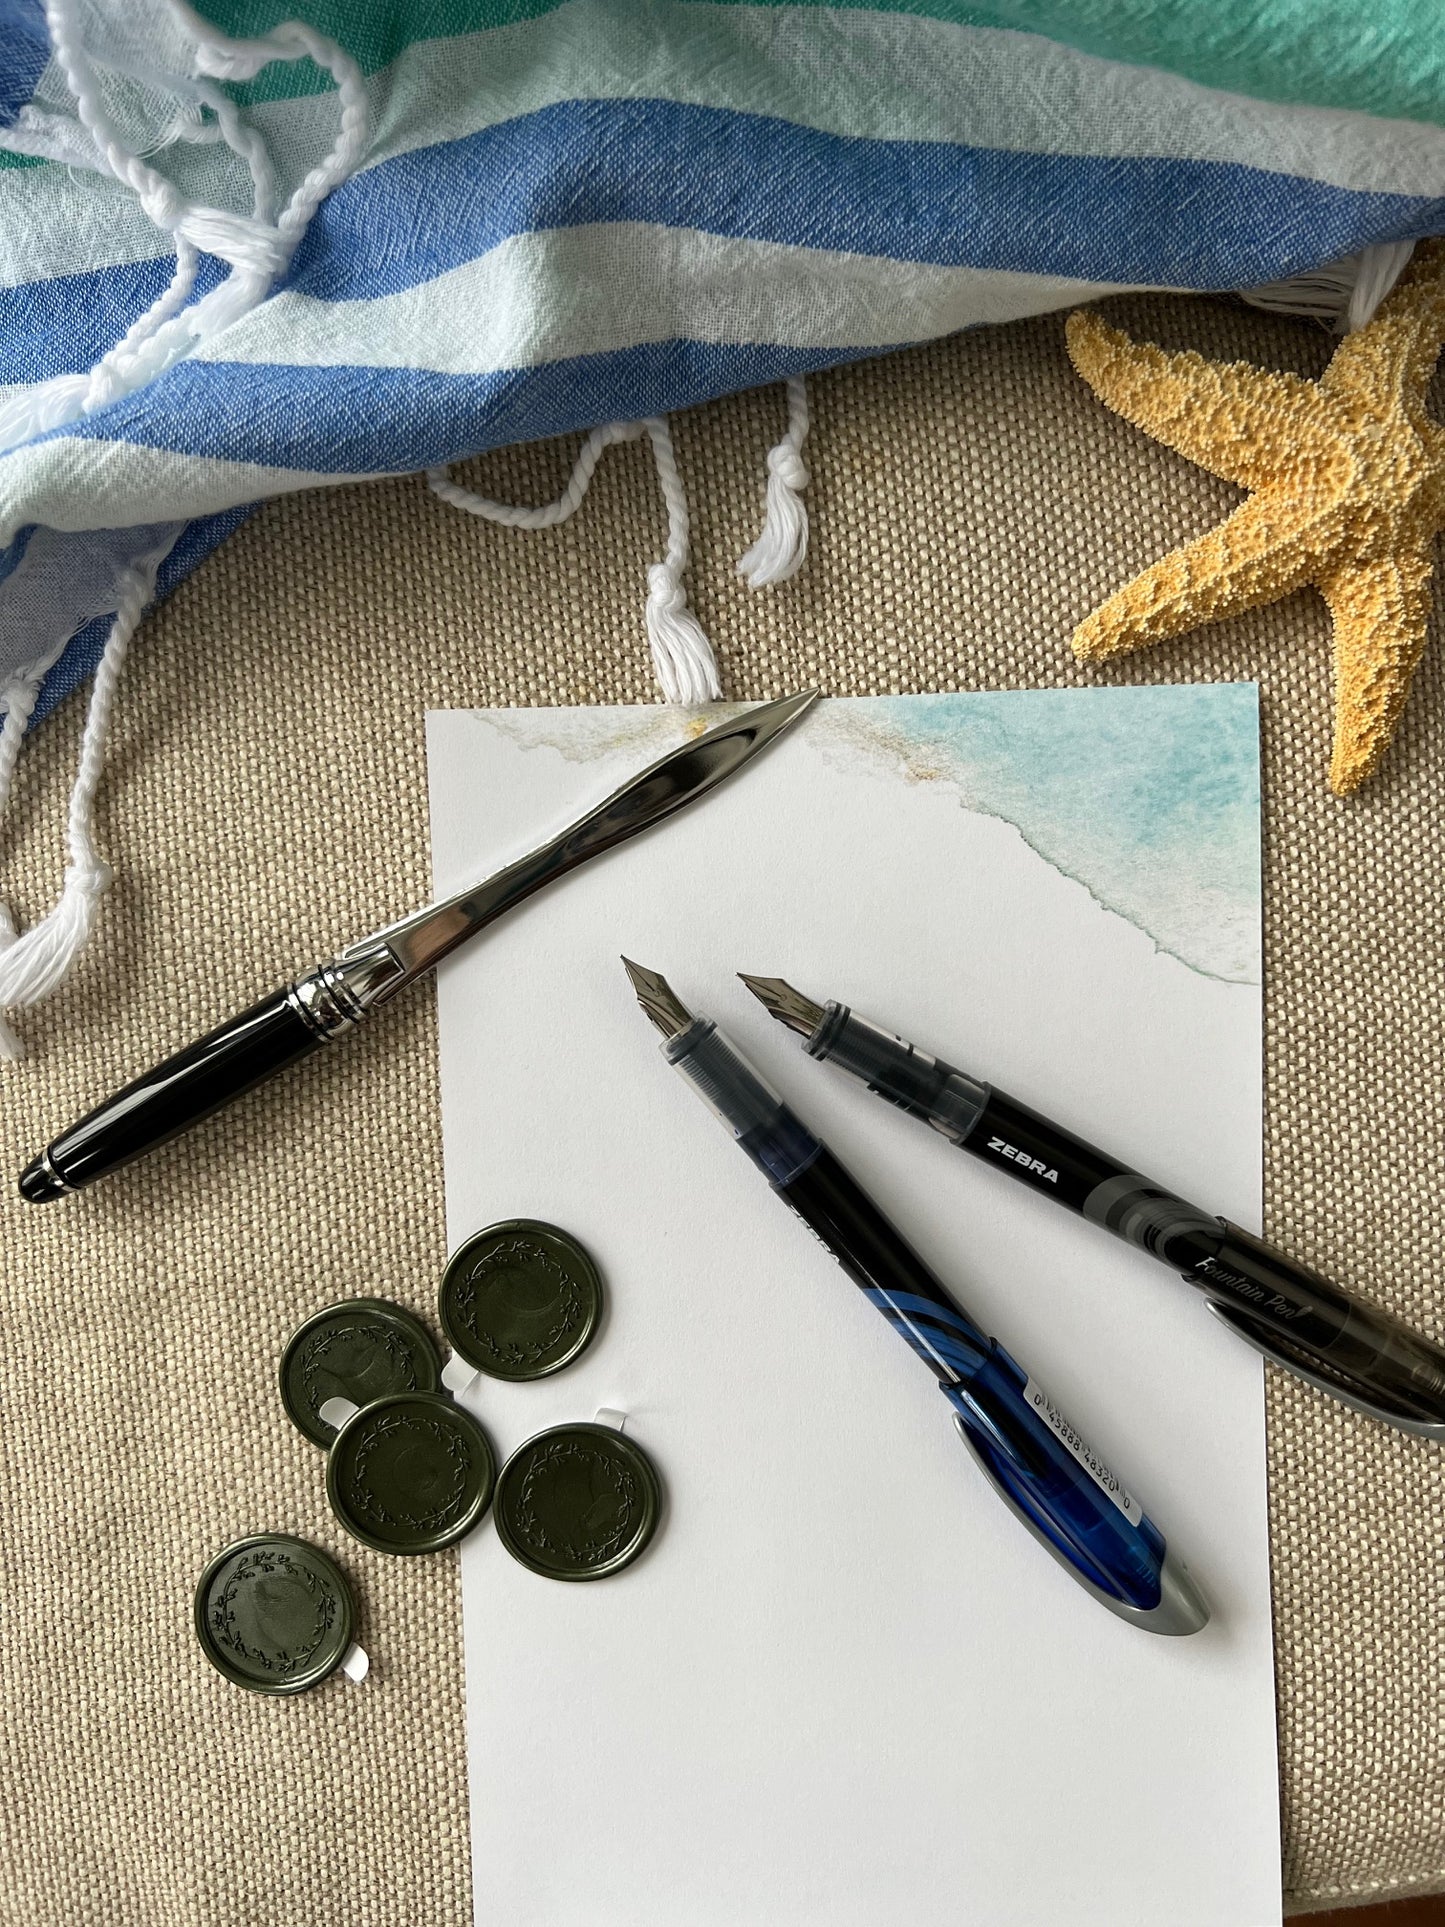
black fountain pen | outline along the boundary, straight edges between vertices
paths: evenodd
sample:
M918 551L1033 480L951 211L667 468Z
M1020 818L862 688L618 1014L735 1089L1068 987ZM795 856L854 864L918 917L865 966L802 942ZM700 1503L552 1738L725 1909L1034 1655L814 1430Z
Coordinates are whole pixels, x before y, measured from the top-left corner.
M371 934L149 1071L64 1131L19 1174L20 1193L29 1202L42 1203L82 1188L173 1138L264 1080L355 1029L375 1011L459 947L542 888L713 791L804 713L819 693L812 690L749 708L667 753L550 840L477 884Z
M897 1037L836 1002L818 1005L783 980L739 974L774 1018L800 1034L810 1055L842 1066L882 1097L937 1130L945 1138L1170 1265L1206 1295L1212 1312L1264 1356L1354 1409L1406 1431L1445 1441L1445 1350L1246 1231L1183 1200L1026 1106Z

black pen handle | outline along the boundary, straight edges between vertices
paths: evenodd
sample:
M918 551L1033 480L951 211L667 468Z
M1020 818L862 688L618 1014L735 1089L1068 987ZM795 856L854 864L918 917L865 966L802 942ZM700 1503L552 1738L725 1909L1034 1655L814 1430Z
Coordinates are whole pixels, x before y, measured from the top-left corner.
M85 1186L158 1147L256 1085L316 1050L327 1038L301 1011L294 986L271 996L144 1074L66 1130L21 1172L20 1194L30 1202L44 1202Z
M810 1054L848 1069L880 1094L972 1154L1168 1264L1206 1295L1225 1323L1272 1360L1383 1421L1445 1439L1445 1351L1387 1312L1356 1297L1267 1242L1197 1207L1022 1103L933 1057L839 1004L829 1004L806 1043Z

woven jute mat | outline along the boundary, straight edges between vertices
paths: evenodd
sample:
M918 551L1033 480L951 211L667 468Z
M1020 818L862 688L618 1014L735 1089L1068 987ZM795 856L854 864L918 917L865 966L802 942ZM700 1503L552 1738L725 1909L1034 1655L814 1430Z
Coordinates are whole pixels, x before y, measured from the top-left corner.
M120 1178L53 1206L0 1203L5 1356L0 1913L15 1922L460 1927L473 1917L456 1558L386 1559L349 1540L327 1510L320 1455L284 1419L274 1381L283 1338L313 1308L359 1292L394 1296L430 1319L444 1251L434 998L423 986L361 1033ZM1445 1337L1441 1092L1445 1084L1445 672L1433 644L1384 775L1348 802L1326 790L1331 693L1327 615L1312 593L1100 673L1075 667L1065 645L1074 623L1133 571L1223 516L1236 493L1109 416L1069 371L1056 316L862 364L813 381L813 550L803 575L781 591L749 594L731 567L757 531L764 455L784 418L779 390L725 401L675 423L694 516L693 604L718 647L729 695L760 698L815 681L834 693L1257 677L1263 692L1267 986L1267 1230L1295 1253ZM268 505L144 626L126 674L98 827L118 878L73 984L22 1023L31 1054L0 1081L5 1172L118 1081L429 893L423 714L428 706L654 701L641 618L645 564L660 552L664 524L648 455L637 445L611 450L577 519L547 535L502 532L443 507L413 478ZM1295 1901L1445 1886L1445 1451L1392 1433L1274 1375L1268 1389L1286 1891ZM278 1702L231 1688L203 1662L190 1630L192 1588L206 1559L227 1540L272 1527L327 1546L354 1577L374 1677ZM81 713L73 701L26 749L5 834L3 873L23 921L51 902ZM1127 324L1166 342L1317 374L1330 350L1323 334L1219 301L1116 302ZM540 502L559 489L574 445L546 444L473 464L464 476L503 497Z

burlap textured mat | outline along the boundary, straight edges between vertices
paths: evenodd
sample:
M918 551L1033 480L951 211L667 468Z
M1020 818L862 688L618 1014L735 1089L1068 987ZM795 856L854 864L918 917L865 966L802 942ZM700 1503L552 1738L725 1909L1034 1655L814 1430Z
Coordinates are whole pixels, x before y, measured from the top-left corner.
M359 1291L394 1295L429 1317L444 1252L433 1001L423 988L364 1033L122 1178L43 1210L0 1202L5 1354L0 1915L15 1922L456 1927L472 1919L456 1561L387 1560L347 1540L325 1507L319 1454L283 1418L273 1381L282 1338L313 1307ZM125 682L99 827L119 879L73 986L23 1023L31 1055L0 1079L0 1172L12 1173L55 1127L152 1059L428 893L424 707L654 699L641 622L644 575L664 528L648 455L632 446L610 451L576 521L548 535L501 532L443 507L409 479L267 506L142 629ZM695 519L694 605L719 648L729 694L756 698L817 680L834 693L1089 682L1065 649L1073 623L1130 573L1222 515L1235 493L1109 416L1069 371L1056 317L946 342L814 381L814 549L804 574L785 590L750 595L731 568L757 530L764 454L784 418L778 390L718 404L675 424ZM1268 1230L1300 1255L1445 1335L1441 1091L1445 1084L1445 667L1434 643L1383 777L1344 803L1325 787L1330 731L1327 616L1304 596L1102 673L1109 679L1258 678L1263 685L1268 1029ZM1445 1451L1393 1434L1277 1377L1269 1390L1286 1888L1297 1900L1445 1886ZM206 1558L227 1539L264 1527L296 1530L338 1553L357 1582L374 1680L274 1702L230 1688L201 1661L189 1628L191 1588ZM3 871L27 920L52 899L79 715L74 702L26 750L5 835ZM1116 303L1130 325L1170 342L1318 373L1330 350L1323 335L1219 302ZM550 444L473 465L489 492L541 501L561 485L570 454Z

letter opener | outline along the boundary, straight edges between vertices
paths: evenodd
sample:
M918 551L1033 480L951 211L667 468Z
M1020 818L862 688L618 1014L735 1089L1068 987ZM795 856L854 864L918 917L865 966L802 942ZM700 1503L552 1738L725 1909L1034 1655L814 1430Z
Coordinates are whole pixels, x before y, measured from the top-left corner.
M142 1076L57 1137L19 1176L21 1195L41 1203L82 1188L173 1138L270 1076L349 1032L452 951L548 884L711 792L796 720L819 695L813 689L751 708L660 758L555 837L485 880L368 936Z

